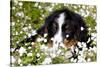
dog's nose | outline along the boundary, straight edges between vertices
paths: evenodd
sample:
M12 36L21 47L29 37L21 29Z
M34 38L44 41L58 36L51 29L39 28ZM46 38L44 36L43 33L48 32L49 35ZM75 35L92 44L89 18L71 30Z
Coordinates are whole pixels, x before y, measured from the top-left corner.
M54 44L59 44L57 45L61 44L62 40L61 42L57 41L55 41Z
M61 34L57 35L56 34L53 40L53 45L55 46L59 46L62 42L63 39L62 38Z
M53 41L53 46L58 48L62 42L62 40L56 39Z

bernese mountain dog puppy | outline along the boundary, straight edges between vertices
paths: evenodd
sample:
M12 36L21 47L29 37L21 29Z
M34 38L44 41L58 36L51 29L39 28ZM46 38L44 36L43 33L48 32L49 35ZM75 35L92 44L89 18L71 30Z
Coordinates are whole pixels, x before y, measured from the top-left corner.
M38 35L43 36L44 36L45 32L46 33L48 34L47 39L48 44L49 42L49 47L52 46L58 45L62 43L64 44L64 46L68 48L72 46L76 46L77 44L77 42L87 42L89 34L88 36L88 30L85 22L81 16L81 15L78 14L66 8L64 9L57 10L53 12L45 19L45 23L37 30L35 35L30 36L30 37L25 39L22 41L20 42L22 43L27 42L25 43L30 42L35 42L38 36ZM50 39L53 38L53 41Z

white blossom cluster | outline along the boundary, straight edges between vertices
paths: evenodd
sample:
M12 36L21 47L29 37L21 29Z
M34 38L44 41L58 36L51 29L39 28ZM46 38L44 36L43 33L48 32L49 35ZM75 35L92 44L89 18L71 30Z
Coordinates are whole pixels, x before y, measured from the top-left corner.
M77 45L79 46L74 49L76 51L77 57L77 58L72 57L73 55L72 50L73 52L73 47L72 49L65 52L60 49L59 47L66 49L66 48L63 47L59 45L60 46L55 46L51 48L50 49L47 45L43 44L42 44L40 48L42 52L43 51L45 53L46 57L44 61L43 60L42 64L52 64L52 60L53 58L61 56L61 55L65 57L64 58L68 60L69 58L70 62L76 63L77 62L88 62L92 61L91 57L90 57L86 59L86 57L90 56L93 56L93 53L97 54L96 53L96 46L92 47L89 48L89 49L85 46L88 45L84 42L78 42ZM47 41L46 36L47 38L47 34L44 34L44 37L38 38L37 37L37 42L42 42L46 43ZM38 56L40 56L39 52L37 55ZM82 48L82 50L79 50L79 48ZM53 40L53 38L50 39ZM54 49L57 48L59 49ZM87 53L85 53L86 51ZM87 55L88 53L88 56Z

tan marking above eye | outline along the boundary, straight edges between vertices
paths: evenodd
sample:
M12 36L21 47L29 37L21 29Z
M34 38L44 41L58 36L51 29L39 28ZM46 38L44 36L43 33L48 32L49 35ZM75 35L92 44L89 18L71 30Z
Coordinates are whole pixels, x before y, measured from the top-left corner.
M51 40L49 40L48 45L49 48L53 47L53 44Z
M47 33L48 31L47 27L45 27L44 32Z

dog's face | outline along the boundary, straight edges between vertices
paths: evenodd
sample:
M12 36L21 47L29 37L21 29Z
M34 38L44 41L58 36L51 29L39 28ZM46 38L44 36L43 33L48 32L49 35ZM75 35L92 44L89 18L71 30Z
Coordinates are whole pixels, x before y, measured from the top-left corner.
M53 12L50 16L46 18L45 25L46 30L47 28L48 37L49 39L53 37L54 39L53 44L58 44L63 43L70 46L73 45L75 45L78 41L82 42L86 42L88 38L88 33L87 35L88 31L86 25L81 16L69 10L65 10L67 9L63 10L60 10Z

